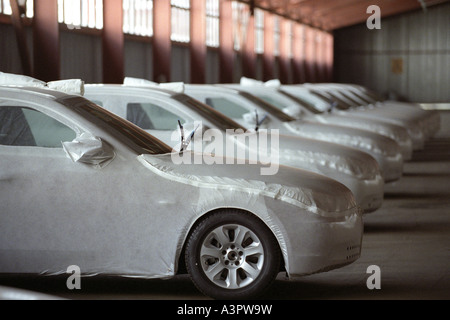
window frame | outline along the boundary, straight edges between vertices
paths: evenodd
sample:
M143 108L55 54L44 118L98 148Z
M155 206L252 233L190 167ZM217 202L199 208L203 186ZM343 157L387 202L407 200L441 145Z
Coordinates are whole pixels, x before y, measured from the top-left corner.
M206 0L205 19L205 23L206 27L205 28L206 32L205 37L205 44L207 48L218 49L220 46L220 0ZM212 31L211 30L211 23L215 26L214 34L208 33ZM210 41L209 43L209 39L213 39Z
M79 25L70 21L65 21L65 15L64 17L65 7L65 2L70 0L57 0L58 19L59 29L63 31L78 32L88 34L101 35L103 31L104 27L104 7L103 3L108 0L79 0L80 15L79 16ZM94 25L90 25L89 19L91 16L89 15L90 11L89 5L92 1L95 8L95 12L93 13L94 21ZM86 13L86 9L88 13L87 23L83 23L83 13ZM101 12L98 12L99 10L97 6L98 3L101 3ZM88 6L85 10L83 4L87 2ZM97 18L100 21L97 27ZM76 2L77 0L71 0ZM61 4L63 5L61 8Z
M182 44L189 44L191 41L191 34L190 36L191 28L191 6L189 0L170 0L171 11L170 18L170 24L171 28L170 33L170 39L173 43ZM188 29L185 25L179 23L179 21L184 18L187 18L187 22L184 19L183 23L187 23ZM187 5L180 5L182 1ZM188 30L183 32L179 32L179 30ZM179 18L175 18L176 15Z
M139 38L146 39L151 39L154 34L154 27L153 29L154 21L154 0L123 0L123 31L124 35L128 38L139 39ZM126 30L127 13L126 15L125 1L129 1L129 2L134 4L134 8L136 8L135 4L139 1L140 3L146 2L146 7L141 10L146 13L144 15L141 11L141 18L147 22L143 25L146 25L148 31L141 33ZM130 9L128 17L131 16L131 11ZM136 10L134 14L136 17ZM136 26L133 27L136 29Z

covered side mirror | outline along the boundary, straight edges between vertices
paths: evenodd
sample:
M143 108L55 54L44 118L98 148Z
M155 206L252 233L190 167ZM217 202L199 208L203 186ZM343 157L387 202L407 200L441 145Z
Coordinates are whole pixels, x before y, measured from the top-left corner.
M291 105L289 106L284 108L282 111L286 114L296 119L300 119L303 115L303 112L300 106L296 105Z
M70 142L63 142L63 147L67 155L72 161L76 163L78 162L93 166L98 169L102 168L109 164L115 157L115 153L113 147L98 137L93 136L89 134L84 133L78 137Z

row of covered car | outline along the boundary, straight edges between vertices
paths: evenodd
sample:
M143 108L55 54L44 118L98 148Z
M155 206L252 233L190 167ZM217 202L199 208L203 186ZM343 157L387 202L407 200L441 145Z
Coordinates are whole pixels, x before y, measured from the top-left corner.
M147 278L166 278L187 272L200 291L209 296L220 299L252 298L264 292L281 271L289 278L326 271L352 263L360 256L363 231L363 214L377 210L383 203L384 184L401 178L404 163L435 133L439 122L439 115L405 103L376 101L373 94L363 87L334 84L282 86L277 80L266 83L244 78L240 84L213 85L159 84L142 79L126 78L123 85L85 84L81 80L44 82L28 77L0 73L0 272L61 274L71 265L78 265L84 274L107 274ZM261 174L276 162L276 170ZM193 161L176 162L181 157Z

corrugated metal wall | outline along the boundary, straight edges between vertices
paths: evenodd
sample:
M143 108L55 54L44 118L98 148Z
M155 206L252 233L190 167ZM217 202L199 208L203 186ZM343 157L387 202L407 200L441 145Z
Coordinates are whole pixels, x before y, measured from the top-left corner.
M82 79L87 83L101 83L103 75L102 72L102 47L101 38L97 36L81 34L70 32L60 32L60 49L61 69L60 73L61 79L68 79L77 78Z
M358 83L373 89L382 94L394 93L411 101L424 102L450 102L450 3L430 7L426 11L420 10L393 17L386 18L381 20L381 29L369 30L365 24L342 29L335 31L335 78L336 82Z

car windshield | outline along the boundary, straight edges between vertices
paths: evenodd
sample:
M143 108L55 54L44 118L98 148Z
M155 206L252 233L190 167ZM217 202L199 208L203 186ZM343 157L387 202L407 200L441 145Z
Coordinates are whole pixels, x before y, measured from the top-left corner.
M281 90L278 91L296 102L304 107L309 111L314 114L319 114L323 113L323 112L316 109L315 106L305 99L301 98L302 97L295 96L285 91Z
M228 129L233 129L235 130L240 129L245 130L242 126L226 116L207 105L199 101L188 96L189 95L180 94L173 97L175 99L181 102L192 110L208 120L218 129L225 131Z
M65 105L85 118L89 121L98 125L104 130L119 140L123 142L129 147L133 149L138 154L166 154L172 152L171 148L167 145L142 129L128 121L117 116L92 102L81 97L74 97L72 96L59 100Z
M271 115L284 122L289 122L297 120L282 111L275 106L269 103L264 100L264 97L258 97L254 95L244 92L240 91L242 92L238 93L248 99L254 103L258 105L266 111Z
M344 110L348 109L351 106L339 98L333 95L329 92L323 93L321 91L315 90L310 90L311 93L316 96L330 102L331 103L336 102L339 109Z

